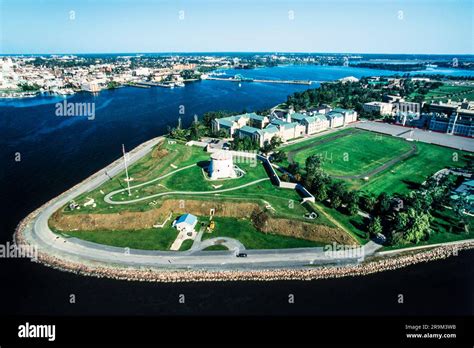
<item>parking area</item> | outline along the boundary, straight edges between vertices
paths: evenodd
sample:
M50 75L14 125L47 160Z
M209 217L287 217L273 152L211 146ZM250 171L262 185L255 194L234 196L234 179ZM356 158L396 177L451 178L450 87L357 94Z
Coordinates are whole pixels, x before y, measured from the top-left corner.
M427 130L423 130L416 128L412 128L395 125L379 122L366 121L357 123L355 127L380 133L387 134L407 139L412 139L417 141L439 145L466 151L474 152L474 139L470 138L435 132Z

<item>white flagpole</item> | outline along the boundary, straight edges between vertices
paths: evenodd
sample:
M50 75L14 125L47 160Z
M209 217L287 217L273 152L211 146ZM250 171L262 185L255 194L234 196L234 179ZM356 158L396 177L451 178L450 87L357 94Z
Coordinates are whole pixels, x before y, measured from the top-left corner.
M130 180L129 180L127 164L126 155L125 151L124 144L122 144L122 147L124 159L124 163L125 169L127 180L127 184L129 196L131 196L130 187Z

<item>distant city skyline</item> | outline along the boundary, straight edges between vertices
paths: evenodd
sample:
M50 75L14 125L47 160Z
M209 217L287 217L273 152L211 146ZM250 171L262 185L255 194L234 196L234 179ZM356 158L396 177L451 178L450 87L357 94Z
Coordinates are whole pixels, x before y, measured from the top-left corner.
M469 0L429 0L381 1L370 0L350 1L312 1L298 0L290 2L275 0L252 1L248 0L219 1L215 0L189 1L106 0L102 1L76 0L65 1L51 0L2 0L0 7L0 54L54 54L121 53L170 53L267 52L298 53L411 54L474 54L474 42L473 2Z

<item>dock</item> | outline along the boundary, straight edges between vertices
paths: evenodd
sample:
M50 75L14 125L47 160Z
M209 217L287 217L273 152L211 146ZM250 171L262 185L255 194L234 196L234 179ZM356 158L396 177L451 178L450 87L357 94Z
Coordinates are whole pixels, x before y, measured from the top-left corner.
M234 78L236 77L230 78L208 77L207 80L225 81L232 82L249 82L266 83L270 83L289 84L310 85L311 85L312 81L308 80L264 80L260 79L244 78Z

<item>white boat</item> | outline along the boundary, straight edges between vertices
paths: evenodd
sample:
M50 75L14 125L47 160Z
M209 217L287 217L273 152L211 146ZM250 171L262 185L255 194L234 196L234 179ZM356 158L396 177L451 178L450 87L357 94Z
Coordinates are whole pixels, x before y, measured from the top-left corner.
M177 87L183 87L186 85L182 82L178 82L174 85Z

